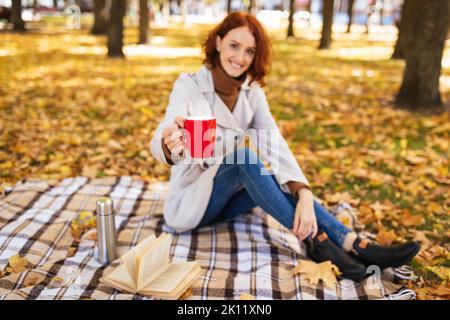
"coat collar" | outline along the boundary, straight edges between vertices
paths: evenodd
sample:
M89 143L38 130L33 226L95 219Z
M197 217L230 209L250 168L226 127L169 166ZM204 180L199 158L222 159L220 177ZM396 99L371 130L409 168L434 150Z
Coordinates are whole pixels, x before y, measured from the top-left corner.
M197 85L202 93L213 99L208 101L212 104L217 124L223 127L233 129L240 131L247 128L248 122L249 124L253 116L253 111L246 98L246 90L251 90L251 85L249 85L250 79L249 75L241 86L241 91L238 97L235 107L232 114L225 104L215 92L212 75L211 71L204 66L196 73L197 81Z
M211 92L215 92L213 80L211 72L206 66L202 66L200 70L197 73L198 84L200 89L203 93ZM244 82L241 86L241 90L248 90L252 87L249 84L251 80L251 76L247 76L247 77Z

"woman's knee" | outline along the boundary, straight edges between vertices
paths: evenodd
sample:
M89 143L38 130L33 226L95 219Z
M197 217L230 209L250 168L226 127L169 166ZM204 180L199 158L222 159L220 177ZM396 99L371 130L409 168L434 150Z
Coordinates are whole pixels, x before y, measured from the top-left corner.
M254 151L247 147L243 147L245 148L240 148L236 149L231 153L227 156L227 160L232 162L233 164L244 165L259 165L257 166L262 165L262 163L258 156Z

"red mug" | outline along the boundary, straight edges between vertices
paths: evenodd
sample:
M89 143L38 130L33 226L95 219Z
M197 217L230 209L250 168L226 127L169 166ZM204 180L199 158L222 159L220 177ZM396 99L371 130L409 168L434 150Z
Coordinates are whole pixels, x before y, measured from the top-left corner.
M214 156L215 141L216 135L216 118L211 116L191 116L184 119L184 123L186 147L189 151L192 158L209 158Z

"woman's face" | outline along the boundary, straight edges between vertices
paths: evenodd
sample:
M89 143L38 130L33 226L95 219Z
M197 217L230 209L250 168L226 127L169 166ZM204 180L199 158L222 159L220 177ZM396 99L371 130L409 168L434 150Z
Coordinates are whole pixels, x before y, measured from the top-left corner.
M255 39L249 28L246 26L241 27L230 30L222 39L217 35L216 42L216 48L219 53L221 63L223 68L228 75L232 77L238 77L249 69L254 59L256 48Z

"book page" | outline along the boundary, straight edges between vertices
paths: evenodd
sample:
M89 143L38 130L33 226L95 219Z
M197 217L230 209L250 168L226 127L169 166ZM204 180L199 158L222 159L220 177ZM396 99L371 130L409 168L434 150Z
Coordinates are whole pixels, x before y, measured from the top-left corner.
M137 254L148 245L153 242L156 238L154 234L151 234L151 235L147 237L141 241L133 248L126 253L121 257L122 260L126 266L135 285L137 284L137 275L138 269L137 271L136 256Z
M144 288L146 290L165 292L172 292L188 275L197 264L194 260L190 262L175 262L171 263L169 267L161 274L148 285Z
M142 254L137 256L138 272L138 278L137 285L138 289L144 287L156 277L158 276L158 272L165 268L169 264L169 260L170 248L172 240L172 236L169 234L164 234L154 241L148 249Z
M124 285L130 289L131 290L135 291L136 289L135 283L131 277L126 266L124 264L120 264L119 266L115 268L112 272L105 276L104 279L105 281L113 286L115 282Z

